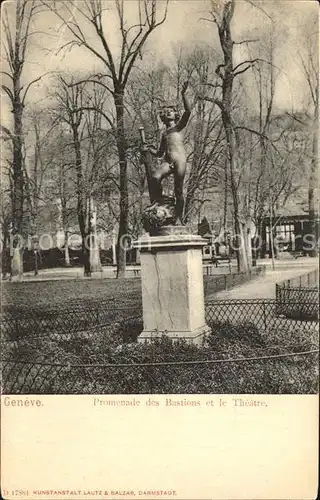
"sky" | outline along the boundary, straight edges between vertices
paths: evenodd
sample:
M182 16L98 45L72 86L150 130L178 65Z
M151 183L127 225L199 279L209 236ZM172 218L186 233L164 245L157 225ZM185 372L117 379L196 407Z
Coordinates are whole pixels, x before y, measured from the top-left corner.
M279 109L300 109L305 100L307 90L298 55L302 49L304 32L311 22L318 19L317 1L282 0L275 2L268 0L257 1L258 9L254 7L246 1L239 0L236 5L232 27L234 40L239 41L245 38L259 38L270 29L272 23L277 39L276 64L280 69L276 87L275 105ZM208 0L170 0L167 18L164 24L153 33L143 53L145 59L169 62L172 58L172 48L174 44L195 45L203 43L212 45L213 49L219 50L217 29L214 24L200 19L207 17L210 3ZM85 73L98 68L96 58L88 53L85 49L77 47L68 52L56 54L58 47L69 40L67 29L61 29L61 23L52 12L39 14L33 29L42 32L33 36L30 45L23 77L26 82L46 72L63 70L72 73ZM119 49L116 20L111 8L105 14L104 25L112 50L116 53ZM45 100L51 84L51 76L47 75L33 87L29 95L29 101ZM128 24L132 23L136 13L137 4L136 0L125 0L125 11ZM2 121L8 124L10 114L6 104L6 97L2 96ZM246 57L244 44L236 50L235 63ZM4 3L4 7L11 16L15 3L10 0ZM162 11L164 3L158 0L157 9ZM106 7L112 6L112 1L107 1ZM212 0L220 3L224 0ZM267 16L261 9L267 11ZM2 40L4 34L2 30L1 34ZM213 56L218 59L213 50ZM90 29L87 33L91 35ZM272 17L272 22L268 15Z

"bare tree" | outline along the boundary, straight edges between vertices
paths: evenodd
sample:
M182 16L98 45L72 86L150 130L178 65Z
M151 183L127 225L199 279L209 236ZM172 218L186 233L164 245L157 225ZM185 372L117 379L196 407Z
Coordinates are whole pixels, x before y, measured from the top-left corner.
M70 187L68 180L72 166L72 163L71 165L62 160L58 165L57 188L57 198L60 202L61 222L64 235L64 252L65 266L70 266L69 241L69 230L70 224L72 217L76 211L74 208L72 203L70 203L70 198L72 198Z
M4 59L7 66L6 71L2 71L3 79L2 89L9 99L13 120L12 130L2 126L2 131L11 140L12 146L12 221L13 251L11 265L11 277L22 279L23 269L22 250L19 246L18 237L23 233L24 178L23 165L24 160L23 155L24 140L23 123L23 115L28 93L33 84L41 79L42 75L26 83L22 83L22 73L26 63L26 56L30 37L36 34L33 28L33 19L39 11L39 6L35 0L18 0L13 4L7 3L3 10L2 22L3 32ZM14 11L10 11L13 5Z
M82 239L82 249L84 269L85 276L91 276L91 270L90 266L89 229L87 221L88 186L86 184L85 179L81 145L85 132L84 108L88 102L84 88L84 85L79 85L73 86L62 76L58 76L58 84L54 95L57 102L57 108L52 110L58 120L64 122L67 126L71 135L71 139L74 155L74 163L76 176L77 213L80 232Z
M118 19L121 38L121 45L119 54L113 53L107 34L106 25L108 13L107 13L102 0L85 0L81 5L75 2L63 1L56 5L43 0L42 3L55 12L73 38L61 48L70 48L76 45L84 48L96 57L106 70L106 74L96 76L90 79L104 86L111 94L115 108L116 122L115 129L119 166L120 209L118 243L118 276L125 276L125 249L122 249L120 244L123 235L127 233L128 227L128 213L129 201L128 197L127 156L127 146L125 132L125 93L128 81L134 65L151 33L166 20L168 0L161 6L163 13L157 21L157 0L141 0L138 4L137 22L129 26L126 20L124 0L115 0L114 5ZM93 30L95 37L94 41L85 35L85 26L90 26ZM97 41L102 50L97 49Z
M236 250L238 270L247 271L248 267L244 237L244 230L240 212L240 206L236 175L237 171L237 140L232 113L233 105L233 95L234 81L236 77L251 68L255 61L247 60L234 66L233 53L235 43L232 38L231 27L231 22L234 14L235 6L235 0L229 0L224 3L221 13L216 11L214 3L212 2L211 18L207 19L217 25L220 43L223 54L223 62L216 67L216 74L219 80L214 84L217 88L221 88L221 98L212 97L214 98L205 97L215 103L220 109L227 145L229 165L229 179L233 203Z
M85 275L89 276L92 272L101 270L100 255L97 233L99 222L99 209L105 205L110 194L110 184L112 183L114 191L118 197L119 191L119 185L115 170L114 138L113 130L107 121L107 128L103 120L108 116L104 113L106 92L94 83L89 85L88 81L74 85L76 77L66 78L60 75L56 89L53 95L55 102L52 108L52 114L60 125L64 123L69 134L69 141L65 130L64 145L65 153L59 155L60 167L63 171L70 170L70 161L67 157L71 144L73 149L75 178L75 189L77 201L77 211L79 228L81 233ZM59 197L62 209L63 193L70 190L61 177ZM60 178L64 173L60 171Z
M188 173L184 219L189 222L196 211L200 213L201 205L206 202L206 194L211 186L221 184L221 176L223 173L221 166L221 160L225 142L220 114L214 104L201 98L206 93L206 89L210 86L211 70L210 58L208 51L197 47L189 56L187 61L188 65L187 71L193 75L195 95L194 118L189 127L186 136L186 143L190 142L192 146L188 156L190 167Z
M54 213L52 218L54 225L56 235L62 230L64 237L64 256L65 266L71 266L68 239L71 232L71 228L77 225L77 204L76 181L74 154L74 150L70 133L67 132L62 121L59 124L55 119L56 125L46 144L47 159L50 163L49 176L45 179L40 200L46 202ZM43 215L40 209L38 216L40 228L46 222L41 219Z
M308 88L310 96L311 127L312 139L312 147L308 194L308 198L309 214L314 218L316 211L316 200L315 193L317 186L318 144L318 131L319 109L319 75L318 52L319 32L316 19L312 21L311 30L305 31L305 54L299 53L299 59Z
M56 124L51 122L48 118L48 113L44 113L43 110L34 106L32 110L26 114L26 124L25 128L28 132L25 133L25 150L23 166L24 182L24 196L25 200L24 213L25 226L33 244L35 263L35 274L38 274L38 261L39 255L38 240L39 236L38 232L42 229L41 224L41 210L46 210L49 199L45 193L53 171L57 149L54 147L55 143L52 138Z
M1 264L2 278L6 280L10 267L10 244L11 222L12 215L11 208L12 203L10 197L11 192L10 187L6 186L6 182L4 180L4 176L2 175L1 183L0 196L0 233L1 243L0 241L1 249L0 253L1 255Z
M269 18L271 25L265 34L254 45L256 56L258 51L259 57L254 58L250 44L246 42L246 49L251 61L253 61L251 75L256 85L256 92L258 103L258 110L257 117L248 122L249 106L238 120L239 124L235 129L238 136L238 158L239 168L238 183L243 197L242 210L245 220L254 222L255 228L259 233L259 226L266 211L271 210L270 199L277 199L277 195L270 197L270 175L274 174L267 164L271 162L267 155L272 154L273 143L269 136L270 131L272 125L275 88L277 73L274 64L274 56L276 41L273 21ZM250 85L248 92L244 91L246 101L251 102L254 86ZM251 249L248 248L247 257L251 261ZM246 115L244 120L242 115ZM244 106L241 106L242 112ZM250 243L248 238L249 248Z
M245 44L248 48L250 43L259 41L255 39L248 39L237 42L233 40L231 26L236 4L235 0L229 0L224 3L222 10L218 11L213 1L210 16L207 20L217 25L223 60L216 68L217 79L210 85L215 89L220 90L220 98L206 96L205 98L213 102L220 108L227 146L229 169L227 180L230 186L230 190L233 203L234 226L237 254L238 269L245 270L249 269L251 265L251 241L250 228L251 224L249 206L241 202L240 193L240 188L243 172L241 161L241 147L240 132L245 130L252 133L257 138L260 145L261 161L260 169L261 177L265 175L266 147L267 142L271 143L266 133L270 124L274 95L275 78L273 64L273 38L271 42L269 60L259 57L251 57L249 48L248 58L239 63L234 64L234 47ZM253 68L257 68L258 87L263 86L266 82L262 82L262 69L261 64L265 64L269 67L267 84L268 94L265 107L263 107L263 94L259 93L259 126L253 129L246 123L236 123L235 105L237 96L241 96L238 77ZM248 0L253 5L264 12L271 19L269 15L259 6ZM237 81L238 87L234 86Z

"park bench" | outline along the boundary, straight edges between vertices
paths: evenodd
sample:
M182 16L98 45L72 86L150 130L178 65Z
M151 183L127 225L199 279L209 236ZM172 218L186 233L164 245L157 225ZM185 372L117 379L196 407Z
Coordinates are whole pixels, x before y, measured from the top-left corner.
M225 262L229 264L231 263L231 258L228 256L213 256L211 260L212 264L214 264L216 268L217 266L218 268L218 264L222 262Z
M132 269L129 271L133 271L133 276L136 277L134 276L140 277L141 275L141 269L140 265L134 264ZM117 272L117 269L113 269L114 276ZM129 270L125 271L128 272L128 271Z

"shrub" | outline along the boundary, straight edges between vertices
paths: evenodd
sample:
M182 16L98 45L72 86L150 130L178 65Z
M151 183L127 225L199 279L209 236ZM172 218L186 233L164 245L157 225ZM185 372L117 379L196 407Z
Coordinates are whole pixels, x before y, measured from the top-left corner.
M164 336L149 343L140 343L136 341L143 327L141 317L136 315L85 331L62 334L51 332L40 337L26 337L14 342L4 342L4 360L27 360L25 365L7 365L4 369L4 393L19 389L23 393L71 393L146 394L150 393L169 394L224 393L238 394L261 393L272 394L317 393L318 371L315 355L280 358L270 358L270 356L314 349L317 342L317 333L294 328L260 332L256 326L249 322L236 325L225 322L210 322L212 333L208 336L202 346L198 347L183 340L173 340ZM55 363L62 366L41 366L41 362ZM255 359L263 356L268 359ZM185 361L190 363L178 364Z

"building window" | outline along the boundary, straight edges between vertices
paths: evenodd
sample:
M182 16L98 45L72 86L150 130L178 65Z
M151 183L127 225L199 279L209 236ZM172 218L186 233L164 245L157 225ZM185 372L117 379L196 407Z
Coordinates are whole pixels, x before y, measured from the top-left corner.
M274 232L274 236L276 239L277 246L280 251L290 251L294 248L295 236L295 229L293 224L282 224L275 227ZM266 247L267 251L270 251L270 226L266 226Z

